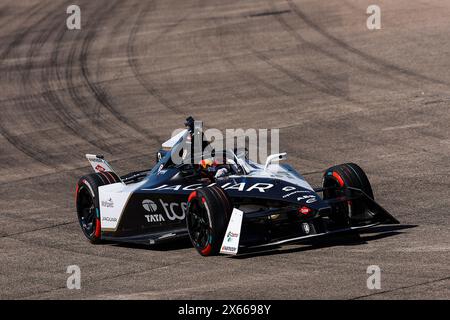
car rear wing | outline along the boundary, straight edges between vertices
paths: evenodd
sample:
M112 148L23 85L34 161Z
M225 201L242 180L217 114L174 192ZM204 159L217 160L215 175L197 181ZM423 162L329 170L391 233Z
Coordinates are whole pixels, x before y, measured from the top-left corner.
M172 149L183 137L188 131L187 129L181 131L162 144L162 150L168 151Z
M106 161L102 155L98 155L86 154L86 157L89 162L96 173L112 172L113 173L118 177L122 183L124 183L120 177L114 170L110 164Z

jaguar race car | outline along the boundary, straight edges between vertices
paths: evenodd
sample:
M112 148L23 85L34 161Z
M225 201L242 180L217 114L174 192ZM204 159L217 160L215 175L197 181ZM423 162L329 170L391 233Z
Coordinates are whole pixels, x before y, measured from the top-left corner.
M118 176L107 161L100 155L86 155L95 172L81 177L76 185L76 209L82 231L91 243L106 241L146 244L150 245L189 237L194 247L203 257L221 253L234 255L246 249L275 246L330 234L358 230L381 224L395 224L399 222L375 201L371 186L365 173L357 164L349 163L333 166L324 171L322 186L313 188L304 177L290 166L280 162L286 158L286 153L270 155L264 165L250 160L245 149L235 149L198 155L193 149L195 139L200 139L202 147L208 146L208 142L196 128L194 120L190 116L186 123L186 129L168 140L157 153L156 162L153 168Z

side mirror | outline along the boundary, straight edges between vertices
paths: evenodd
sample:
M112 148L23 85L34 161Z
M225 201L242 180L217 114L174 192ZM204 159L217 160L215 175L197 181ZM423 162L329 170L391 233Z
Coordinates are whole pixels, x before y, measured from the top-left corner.
M287 153L281 153L279 154L274 154L267 157L266 162L264 168L264 170L267 170L268 167L272 162L277 161L285 160L287 157Z

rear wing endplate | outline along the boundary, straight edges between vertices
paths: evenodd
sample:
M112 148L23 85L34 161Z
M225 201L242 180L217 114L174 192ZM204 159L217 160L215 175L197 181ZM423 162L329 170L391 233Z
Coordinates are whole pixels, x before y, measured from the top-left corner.
M96 173L109 172L115 173L120 180L120 177L114 170L110 164L105 160L103 156L98 155L86 154L86 157L89 162ZM121 182L123 183L122 179Z

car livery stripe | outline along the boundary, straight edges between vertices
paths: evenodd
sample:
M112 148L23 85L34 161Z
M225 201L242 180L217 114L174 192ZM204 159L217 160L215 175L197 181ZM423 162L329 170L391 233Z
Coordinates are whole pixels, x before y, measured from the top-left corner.
M332 176L336 179L337 179L338 183L339 183L340 187L344 187L344 182L340 175L336 172L333 172Z
M209 255L211 251L211 245L209 244L200 252L204 255Z
M106 180L105 182L105 178L101 172L98 172L97 175L101 180L103 184L108 184Z
M188 198L188 202L191 202L191 200L197 197L197 192L195 191L191 193Z
M101 225L100 220L98 217L96 220L96 225L95 236L96 238L100 238L101 230Z
M98 172L104 177L105 177L109 184L111 184L112 183L109 178L108 175L107 176L105 172Z
M112 182L110 183L115 183L116 182L114 177L110 172L106 171L105 170L104 174L110 177Z

